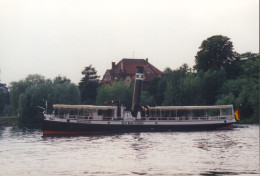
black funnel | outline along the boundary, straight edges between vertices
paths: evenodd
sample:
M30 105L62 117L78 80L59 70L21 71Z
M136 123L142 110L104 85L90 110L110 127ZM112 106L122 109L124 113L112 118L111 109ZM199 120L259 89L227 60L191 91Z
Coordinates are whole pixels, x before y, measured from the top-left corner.
M137 116L137 112L141 110L140 100L141 98L141 94L143 79L143 67L138 66L137 68L136 66L136 70L135 81L133 94L132 105L132 114L135 118Z

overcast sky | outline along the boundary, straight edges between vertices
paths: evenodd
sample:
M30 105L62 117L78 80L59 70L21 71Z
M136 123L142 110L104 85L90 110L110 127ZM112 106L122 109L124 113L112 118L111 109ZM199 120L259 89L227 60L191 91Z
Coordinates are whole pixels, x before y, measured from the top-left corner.
M81 72L85 67L91 64L95 67L101 78L107 69L111 69L111 62L118 62L123 58L149 58L149 62L163 71L167 66L174 70L186 62L190 67L194 66L195 56L202 41L214 35L221 35L228 36L233 43L235 52L242 53L250 51L255 53L259 52L259 0L0 0L0 67L1 71L0 78L1 82L8 83L23 79L30 74L39 74L52 79L60 74L69 78L77 84L82 77Z

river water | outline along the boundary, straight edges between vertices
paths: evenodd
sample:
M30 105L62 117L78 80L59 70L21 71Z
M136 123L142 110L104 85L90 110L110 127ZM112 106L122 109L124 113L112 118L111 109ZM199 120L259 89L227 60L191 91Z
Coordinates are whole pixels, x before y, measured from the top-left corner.
M153 133L139 133L87 136L61 137L42 137L42 133L40 129L31 129L15 127L0 127L0 175L7 176L20 176L27 175L31 176L48 175L67 175L71 176L90 175L96 176L105 175L109 175L113 176L120 175L159 175L163 176L168 175L240 175L259 175L259 125L240 125L232 130L224 131L202 132L175 132Z

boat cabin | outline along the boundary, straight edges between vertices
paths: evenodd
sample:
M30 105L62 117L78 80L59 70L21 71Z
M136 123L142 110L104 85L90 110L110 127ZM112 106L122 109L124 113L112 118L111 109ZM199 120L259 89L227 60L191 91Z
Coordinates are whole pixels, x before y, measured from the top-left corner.
M60 118L65 119L75 119L98 120L137 120L148 120L146 121L152 120L183 121L183 120L187 121L202 120L218 120L233 119L234 117L233 105L226 105L204 106L169 106L143 107L142 112L139 112L136 118L132 116L130 111L125 111L125 107L121 106L105 106L83 105L69 105L57 104L53 106L54 110L51 116Z
M144 108L144 115L146 119L151 119L151 120L155 119L162 120L213 120L228 119L232 119L234 113L233 109L233 105L215 105L213 106L160 106Z
M53 104L54 111L53 109L52 117L56 117L68 119L78 119L97 120L103 120L108 119L106 120L116 119L117 117L117 106L103 106L83 105L71 105L55 104L54 106Z

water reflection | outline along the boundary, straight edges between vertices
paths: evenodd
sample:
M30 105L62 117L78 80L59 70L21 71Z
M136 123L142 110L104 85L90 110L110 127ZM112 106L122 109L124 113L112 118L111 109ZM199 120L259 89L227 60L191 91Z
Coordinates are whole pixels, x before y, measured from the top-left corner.
M198 175L232 175L259 174L259 126L252 125L247 128L236 128L231 131L201 132L176 132L154 133L139 133L87 136L42 137L42 133L40 129L34 129L14 127L0 127L0 170L2 175L95 175Z
M221 133L213 136L209 136L208 138L203 138L198 140L196 144L195 142L195 146L203 150L209 151L212 150L221 149L216 151L224 152L236 145L237 145L237 142L228 135L228 133Z

